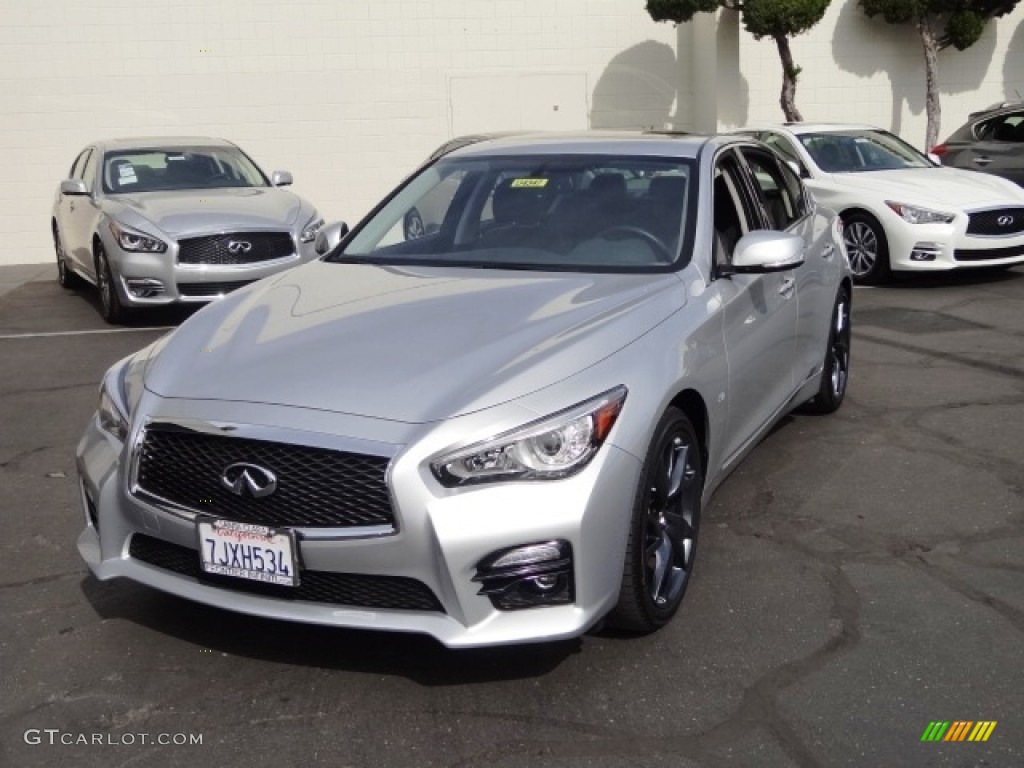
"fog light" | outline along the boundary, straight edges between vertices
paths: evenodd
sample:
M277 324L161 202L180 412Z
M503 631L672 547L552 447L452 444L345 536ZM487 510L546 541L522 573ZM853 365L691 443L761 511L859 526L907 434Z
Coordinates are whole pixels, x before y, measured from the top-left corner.
M159 280L148 278L126 278L125 283L127 290L132 297L141 299L152 298L165 292L164 284Z
M480 595L486 595L498 610L511 610L572 603L574 599L573 565L571 545L565 539L524 545L494 552L477 563L477 572L473 580L481 583Z
M921 242L914 245L910 255L910 260L916 262L934 261L941 255L942 251L940 244L929 242Z

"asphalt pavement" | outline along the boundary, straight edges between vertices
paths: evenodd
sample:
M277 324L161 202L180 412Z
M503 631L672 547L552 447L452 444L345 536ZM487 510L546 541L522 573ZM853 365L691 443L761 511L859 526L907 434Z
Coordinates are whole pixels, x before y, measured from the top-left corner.
M0 766L35 766L480 766L673 766L1024 766L1024 271L905 280L892 286L855 290L853 370L847 402L835 416L790 415L724 484L705 511L696 576L678 618L661 632L640 639L599 632L576 641L501 649L452 652L425 637L293 625L220 612L125 582L100 583L89 577L74 547L83 519L76 488L73 447L94 408L100 376L112 362L157 338L181 313L161 313L117 330L103 324L91 296L63 291L48 266L0 267ZM934 721L996 722L986 742L920 741Z

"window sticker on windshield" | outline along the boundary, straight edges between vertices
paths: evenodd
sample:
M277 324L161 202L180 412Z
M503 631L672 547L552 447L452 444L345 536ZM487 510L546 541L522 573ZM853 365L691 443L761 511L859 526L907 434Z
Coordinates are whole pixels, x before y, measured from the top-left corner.
M510 185L511 188L542 188L546 186L548 182L548 178L516 178Z
M185 156L182 154L172 155L168 154L165 158L167 162L174 161L181 161L185 160Z
M134 167L127 165L123 165L118 168L118 172L119 176L118 181L120 185L137 183L137 179Z

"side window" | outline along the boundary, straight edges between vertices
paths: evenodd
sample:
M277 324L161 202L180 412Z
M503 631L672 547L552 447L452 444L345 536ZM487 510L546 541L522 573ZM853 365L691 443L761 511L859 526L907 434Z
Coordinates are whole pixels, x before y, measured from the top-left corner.
M751 203L745 193L740 170L736 160L730 151L719 160L715 170L712 190L714 241L714 262L717 267L730 263L735 246L741 237L757 227L750 222L757 221L751 209Z
M74 179L82 179L82 172L87 159L92 151L90 147L82 151L75 160L69 173L69 178Z
M789 187L782 175L781 166L771 154L749 147L743 147L741 152L749 167L769 219L772 229L782 231L787 229L800 215Z
M799 156L791 143L786 139L778 134L772 133L765 133L763 139L764 143L771 147L781 155L785 160L795 162L801 169L805 168L800 160Z
M96 177L96 160L97 152L91 152L82 171L82 179L90 191L93 190Z
M780 163L779 167L784 179L787 188L793 201L797 219L809 213L810 205L807 199L806 190L802 182L795 172L784 163Z

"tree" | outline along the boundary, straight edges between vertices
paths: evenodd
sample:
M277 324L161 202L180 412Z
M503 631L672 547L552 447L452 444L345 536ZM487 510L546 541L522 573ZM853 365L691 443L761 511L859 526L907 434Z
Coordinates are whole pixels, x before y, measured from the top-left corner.
M782 63L783 81L780 98L780 105L787 121L797 122L803 119L795 103L796 83L801 70L794 62L789 42L790 38L808 31L822 19L831 0L647 0L646 7L649 14L655 21L671 21L677 24L688 22L699 12L715 12L719 7L739 12L745 29L758 40L768 37L774 40Z
M870 18L879 15L889 24L913 24L921 40L925 59L927 128L925 147L930 150L937 143L941 122L941 107L938 86L938 52L950 46L962 51L974 44L982 35L987 24L992 18L1005 15L1014 9L1019 0L859 0L861 7Z

